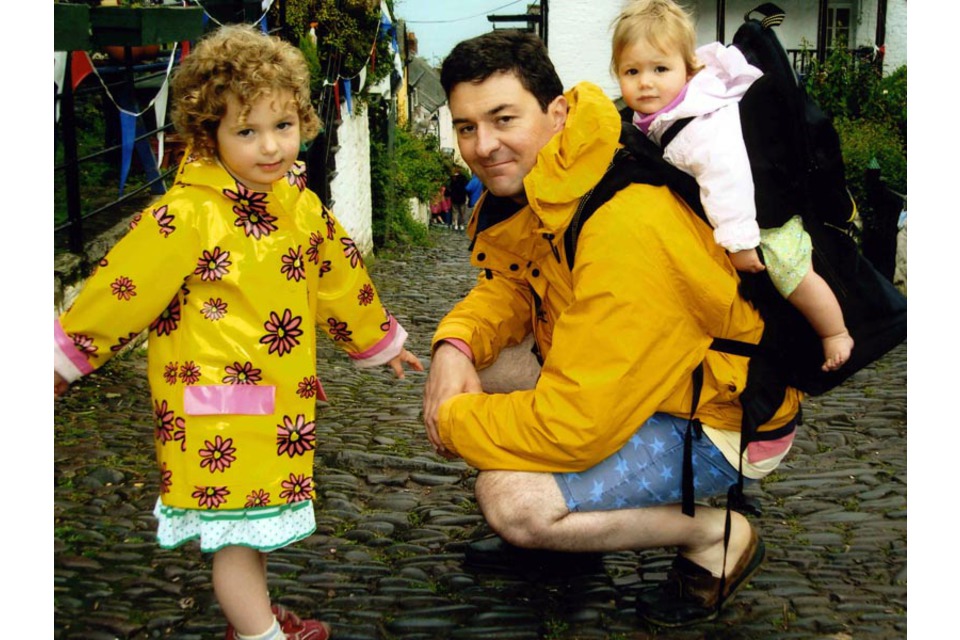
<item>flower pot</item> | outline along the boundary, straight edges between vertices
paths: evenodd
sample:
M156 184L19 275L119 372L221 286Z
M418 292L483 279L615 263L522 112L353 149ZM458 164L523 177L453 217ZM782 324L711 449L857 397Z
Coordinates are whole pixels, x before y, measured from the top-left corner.
M85 5L62 3L54 3L54 51L68 51L87 50L91 47L90 31L89 7Z
M203 32L203 10L198 7L94 7L89 10L93 44L100 46L130 46L163 44L197 39Z

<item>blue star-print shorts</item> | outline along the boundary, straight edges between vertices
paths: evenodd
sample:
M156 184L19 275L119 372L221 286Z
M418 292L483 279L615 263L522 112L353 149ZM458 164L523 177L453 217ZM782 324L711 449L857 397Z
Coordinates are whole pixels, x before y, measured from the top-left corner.
M570 511L591 511L646 507L680 502L683 441L687 419L658 412L647 420L620 450L588 470L577 473L558 473L554 475ZM730 464L716 446L705 436L693 439L692 459L694 472L695 500L718 495L725 495L729 486L737 480L737 469Z

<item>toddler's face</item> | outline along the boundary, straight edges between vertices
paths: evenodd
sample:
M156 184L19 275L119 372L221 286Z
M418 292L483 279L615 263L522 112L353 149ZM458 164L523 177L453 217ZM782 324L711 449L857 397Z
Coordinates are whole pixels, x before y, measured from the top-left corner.
M617 73L618 80L623 98L627 105L635 111L647 115L654 113L665 107L677 97L689 79L683 56L677 48L665 53L648 42L641 40L625 47L621 53Z
M242 105L233 93L227 93L227 110L217 129L216 136L218 156L229 172L249 189L267 192L271 190L272 183L283 177L298 157L300 146L300 127L298 113L290 90L280 90L265 95L254 101L245 117L241 117Z

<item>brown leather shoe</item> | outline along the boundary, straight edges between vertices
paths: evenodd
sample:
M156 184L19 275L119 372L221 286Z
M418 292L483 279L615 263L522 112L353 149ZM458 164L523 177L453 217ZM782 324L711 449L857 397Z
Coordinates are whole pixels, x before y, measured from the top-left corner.
M680 555L676 557L665 581L655 588L642 593L637 597L637 613L643 620L659 626L670 627L686 626L716 619L723 607L759 568L765 557L765 544L751 526L751 538L745 551L726 578L722 594L720 587L721 580L702 567Z

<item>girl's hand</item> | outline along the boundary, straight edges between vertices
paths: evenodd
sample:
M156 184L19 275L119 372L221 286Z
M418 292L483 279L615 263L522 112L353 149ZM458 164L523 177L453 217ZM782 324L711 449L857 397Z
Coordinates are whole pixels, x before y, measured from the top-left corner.
M69 383L65 380L55 371L54 376L55 383L54 384L54 393L56 398L62 395L69 388Z
M404 365L408 366L412 369L418 371L424 371L424 367L420 361L416 356L405 349L403 349L400 354L387 363L393 370L397 379L405 379Z

